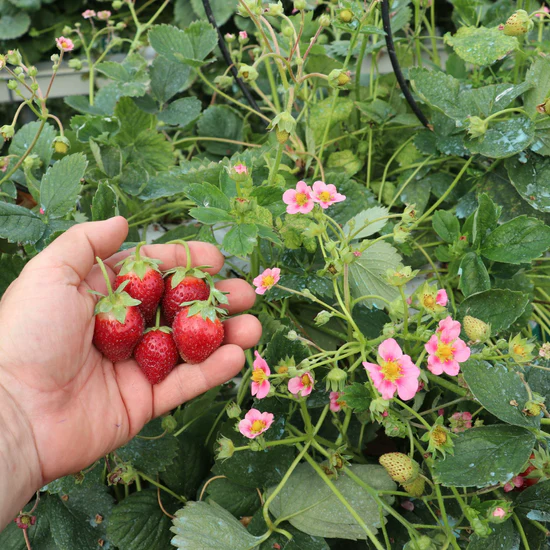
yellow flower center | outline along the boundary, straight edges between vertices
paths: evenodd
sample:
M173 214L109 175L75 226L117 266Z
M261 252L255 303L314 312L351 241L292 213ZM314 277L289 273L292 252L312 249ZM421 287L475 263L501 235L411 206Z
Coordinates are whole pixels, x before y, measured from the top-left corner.
M329 202L331 198L330 194L328 191L324 191L319 194L319 199L324 202Z
M384 361L381 366L381 372L384 376L385 379L391 382L394 382L402 377L402 370L400 366L397 361Z
M447 362L453 359L454 353L454 349L451 344L446 344L440 342L437 349L436 356L443 362Z
M517 344L513 346L513 352L514 354L519 356L524 357L526 356L526 352L525 347L519 344Z
M437 446L441 446L444 445L447 440L447 434L445 429L440 426L436 426L433 431L431 435L431 437L433 441Z
M262 369L258 368L257 368L253 370L252 377L251 377L253 382L257 383L261 383L267 379L267 375L266 374Z
M434 308L436 304L436 300L434 296L429 294L424 294L423 299L423 306L427 309L432 309Z
M270 287L274 285L275 283L274 277L272 275L268 275L262 278L262 286L265 287Z
M283 365L279 367L277 372L280 374L283 374L288 372L288 366Z
M301 381L303 385L307 387L311 386L312 382L310 377L306 374L305 374L301 377Z
M305 193L296 193L295 199L297 204L300 206L301 206L305 205L308 201L308 195Z
M261 420L254 420L251 427L250 429L252 433L258 433L262 431L266 426L265 422Z

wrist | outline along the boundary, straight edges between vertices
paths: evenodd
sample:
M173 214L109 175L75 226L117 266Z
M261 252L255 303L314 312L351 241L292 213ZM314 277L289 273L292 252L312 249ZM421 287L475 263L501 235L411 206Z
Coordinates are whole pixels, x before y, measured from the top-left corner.
M0 384L0 493L2 497L0 501L0 531L17 516L19 512L42 485L42 477L39 459L32 430L28 420L19 410L10 393Z

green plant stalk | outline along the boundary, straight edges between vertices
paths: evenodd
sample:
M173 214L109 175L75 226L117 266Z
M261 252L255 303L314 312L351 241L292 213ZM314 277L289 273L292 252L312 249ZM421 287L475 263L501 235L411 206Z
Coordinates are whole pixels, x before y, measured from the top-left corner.
M177 494L165 486L154 480L142 472L137 472L138 476L136 479L136 486L140 476L146 481L159 488L172 496L178 500L183 503L187 502L186 498Z
M284 148L284 144L280 143L278 147L276 155L275 160L271 168L269 173L268 184L269 186L273 186L277 175L282 158Z
M512 517L520 536L523 546L524 550L530 550L530 546L524 530L522 525L516 513L513 513Z
M281 112L281 105L273 72L269 61L267 58L263 58L271 90L272 99L275 107L278 113Z

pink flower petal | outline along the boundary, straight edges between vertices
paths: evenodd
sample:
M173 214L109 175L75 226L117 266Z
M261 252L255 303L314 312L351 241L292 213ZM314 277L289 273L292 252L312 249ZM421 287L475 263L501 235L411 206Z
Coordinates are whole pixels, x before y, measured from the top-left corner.
M433 374L437 375L441 375L443 372L444 365L443 364L439 359L438 357L434 355L430 355L427 362L428 364L428 368Z
M438 348L439 341L437 335L433 335L430 339L425 345L425 348L427 352L431 355L435 354L437 352Z
M447 293L445 289L441 289L437 292L436 299L436 304L437 304L444 307L447 305L448 299Z
M298 376L293 378L288 381L288 388L289 392L295 395L299 393L303 388L304 387L302 381L301 382L301 377Z
M292 205L295 203L296 191L297 190L291 189L287 190L283 194L282 198L284 203L288 205Z
M453 344L454 352L454 359L460 363L466 361L470 357L471 351L469 347L461 339L457 339Z
M376 388L380 391L382 398L387 400L392 399L396 391L397 387L395 383L383 379L379 386Z
M394 338L390 338L385 340L379 345L378 349L378 353L383 360L387 361L392 361L401 358L403 355L402 350Z
M454 360L450 360L442 364L443 371L448 375L451 376L457 376L460 370L460 366L458 362Z
M412 399L416 395L419 386L417 377L411 376L406 376L396 381L397 391L400 398L405 401Z

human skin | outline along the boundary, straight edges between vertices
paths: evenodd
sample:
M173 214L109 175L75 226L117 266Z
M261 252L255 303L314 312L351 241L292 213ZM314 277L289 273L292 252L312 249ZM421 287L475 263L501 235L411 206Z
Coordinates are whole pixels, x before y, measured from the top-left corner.
M5 293L0 303L0 531L15 517L38 489L56 478L80 471L134 437L149 420L167 412L186 401L230 379L240 371L245 361L244 350L257 344L261 334L261 325L255 317L245 314L224 321L225 337L223 345L201 364L177 366L164 381L152 387L135 361L131 359L113 364L92 345L94 326L94 307L98 299L90 290L106 293L106 284L94 257L103 259L113 282L117 263L132 251L117 252L129 231L125 218L118 217L105 221L80 224L70 229L29 262ZM235 279L219 282L215 287L228 293L230 316L247 310L254 304L255 292L245 281ZM151 245L142 247L141 254L162 260L161 271L186 264L186 252L182 245ZM193 266L208 265L210 274L218 273L223 264L223 257L216 247L207 243L189 242Z

